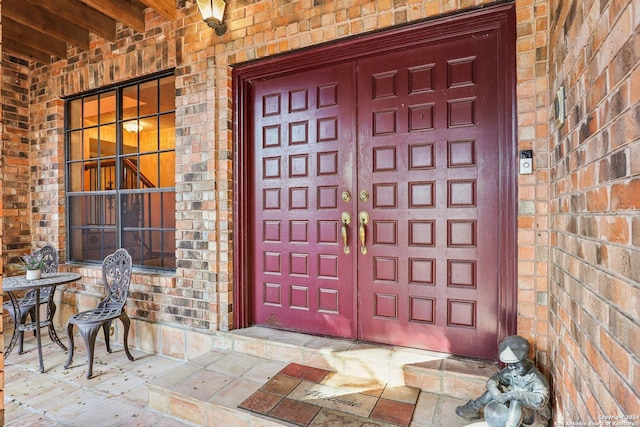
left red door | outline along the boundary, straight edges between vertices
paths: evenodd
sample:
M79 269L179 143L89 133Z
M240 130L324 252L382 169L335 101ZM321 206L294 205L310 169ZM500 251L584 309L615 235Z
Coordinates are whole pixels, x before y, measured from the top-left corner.
M353 142L355 135L355 71L353 62L254 83L252 87L252 103L254 107L253 136L254 193L253 228L253 322L276 327L351 338L355 338L355 298L353 250L346 254L342 226L343 213L351 214L352 202L346 192L353 188ZM349 227L345 236L350 237ZM354 244L347 240L346 246Z

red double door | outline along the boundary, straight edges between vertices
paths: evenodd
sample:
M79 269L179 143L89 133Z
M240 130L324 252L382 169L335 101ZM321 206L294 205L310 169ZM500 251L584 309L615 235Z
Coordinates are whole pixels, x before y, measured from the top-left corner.
M481 37L459 38L412 50L347 62L257 82L252 85L253 168L250 251L254 268L251 279L253 322L285 329L483 357L493 357L498 339L499 235L500 184L498 174L501 149L499 141L498 74L495 33L488 32Z

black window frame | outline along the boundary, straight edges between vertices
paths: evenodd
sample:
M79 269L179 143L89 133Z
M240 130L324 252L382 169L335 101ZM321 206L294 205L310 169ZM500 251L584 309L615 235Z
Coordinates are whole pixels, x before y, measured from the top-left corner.
M64 132L65 154L65 199L67 210L65 217L67 236L67 259L72 262L98 264L110 253L124 246L131 254L134 266L149 270L176 271L176 257L175 176L171 177L172 186L163 187L160 157L168 153L173 156L174 168L176 154L175 131L173 137L173 145L169 148L162 148L159 135L157 150L142 150L138 139L136 151L124 153L124 123L151 119L156 120L158 136L162 130L162 117L173 116L173 129L175 129L176 98L175 81L173 87L173 108L162 110L160 89L162 80L172 76L175 80L175 72L171 70L73 96L65 99L65 127ZM72 133L80 131L82 144L88 144L83 132L87 129L96 130L99 136L102 127L115 126L115 155L101 157L101 136L97 138L98 153L96 157L91 156L72 159ZM72 102L96 97L98 107L97 116L101 116L100 97L110 93L115 94L115 120L86 126L84 119L85 102L81 101L80 125L72 128ZM139 169L135 175L135 188L124 188L123 177L126 172L125 161L137 157L139 166L141 156L148 153L157 155L158 188L141 187L144 176ZM82 191L72 191L72 165L83 164L81 181L85 181L86 164L96 162L97 189L84 188L86 183L81 182ZM156 112L149 114L140 114L140 86L156 81ZM138 95L135 115L124 117L123 108L123 92L134 87ZM144 202L138 204L137 226L127 225L123 208L135 201L146 201L148 197L149 207L146 211L138 206L145 206ZM145 248L151 251L148 247L152 235L161 237L159 261L148 261L152 258L145 255ZM100 164L113 161L115 178L107 188L101 188L104 169ZM129 236L149 234L140 239L139 252L135 246L125 244L125 232ZM92 240L94 255L88 256L90 249L84 238L92 233L88 230L94 230L102 239L93 235ZM159 220L152 219L151 199L160 204ZM88 208L94 201L95 211L102 211L96 215L97 223L89 221ZM106 222L106 210L109 205L114 209L114 225ZM109 231L109 236L115 237L114 245L105 245L105 231ZM74 242L79 234L82 242L77 249ZM172 212L173 218L165 218L165 212ZM149 216L148 223L142 222L145 216ZM74 215L81 217L79 222ZM100 240L99 246L95 240Z

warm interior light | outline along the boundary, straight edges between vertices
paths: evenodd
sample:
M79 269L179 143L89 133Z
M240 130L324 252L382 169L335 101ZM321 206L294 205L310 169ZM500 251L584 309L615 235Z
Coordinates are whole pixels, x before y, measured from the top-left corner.
M224 0L197 0L197 4L203 19L207 24L210 27L214 29L216 34L220 36L225 33L227 28L226 24L222 22L226 4Z
M139 132L143 130L143 124L137 121L128 121L130 122L125 122L123 125L124 130L131 133L135 133Z

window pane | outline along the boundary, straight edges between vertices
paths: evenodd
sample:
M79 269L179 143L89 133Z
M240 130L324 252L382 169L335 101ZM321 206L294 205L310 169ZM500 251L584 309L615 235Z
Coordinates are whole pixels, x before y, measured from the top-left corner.
M130 133L125 131L122 135L123 146L122 147L122 154L129 154L137 152L138 137L138 133Z
M100 114L99 123L104 124L108 123L115 122L116 118L116 98L115 91L109 91L111 92L104 93L100 95L100 107L99 116Z
M83 143L83 159L93 158L97 158L99 155L99 147L98 143L99 139L99 128L95 127L85 129L82 136L83 138L82 145Z
M150 267L162 267L162 251L163 247L162 242L162 231L149 231L143 234L144 240L144 258L143 265Z
M171 150L175 149L175 114L171 113L160 116L160 136L159 140L160 146L160 150Z
M69 160L81 160L83 157L83 145L82 130L77 131L69 133Z
M137 231L125 231L122 235L123 242L122 247L128 251L132 258L132 263L135 265L142 265L143 258L142 257L141 242L140 233Z
M116 156L116 125L109 125L107 126L101 126L99 129L99 156L103 157Z
M140 188L153 188L158 187L159 182L158 175L158 155L154 153L150 155L141 155L139 161Z
M144 124L140 123L139 123L138 119L133 118L135 119L131 120L125 121L123 123L123 130L125 134L123 135L135 135L139 133L144 127Z
M138 134L134 132L128 132L124 131L122 141L123 141L122 150L122 154L129 154L138 152Z
M69 182L69 191L74 192L79 192L83 190L82 183L83 185L83 169L84 163L77 162L79 163L73 163L69 165L69 174L68 178Z
M162 207L163 215L163 221L162 226L166 229L171 229L175 228L175 192L168 192L163 194L163 203Z
M155 80L140 84L140 116L144 116L152 114L156 114L158 111L158 82Z
M123 112L122 116L124 120L130 119L138 116L138 85L132 85L134 86L127 87L123 89L123 98L122 102L123 106Z
M83 260L85 259L83 250L85 241L84 236L85 234L83 229L73 229L73 227L70 231L70 260Z
M140 194L140 199L136 199L136 204L139 200L138 206L140 210L140 227L145 228L175 228L175 193L171 192L162 193L154 192L152 193Z
M121 196L121 205L122 213L123 227L139 227L141 222L140 218L141 210L142 210L141 205L143 201L144 195L140 194L127 194Z
M86 196L70 196L69 199L69 224L73 227L82 225L86 223L84 213L85 211L84 204L86 204Z
M141 265L146 267L169 268L175 268L175 232L149 231L136 230L123 233L124 247L131 255L134 264Z
M107 254L113 253L116 249L115 229L105 229L93 227L72 229L70 233L71 237L70 245L71 249L70 260L77 261L101 262Z
M159 83L160 89L160 107L159 112L166 112L175 110L175 100L176 96L175 81L175 76L172 75L162 78Z
M163 231L163 265L160 267L174 269L176 268L175 248L176 248L175 231Z
M133 189L138 188L138 163L137 156L131 156L123 158L122 163L122 175L120 185L120 189Z
M83 109L83 126L88 127L93 126L98 124L98 95L89 96L84 98Z
M175 152L170 152L160 153L160 182L158 187L175 187Z
M101 160L100 163L100 184L99 189L103 191L108 190L114 190L116 185L116 165L114 160ZM97 189L95 186L91 189Z
M69 110L68 110L70 115L69 120L69 124L71 129L76 129L82 127L82 105L83 99L75 99L77 100L70 101Z
M157 117L151 117L140 121L144 123L144 127L140 134L140 152L158 151L158 138L157 121Z

